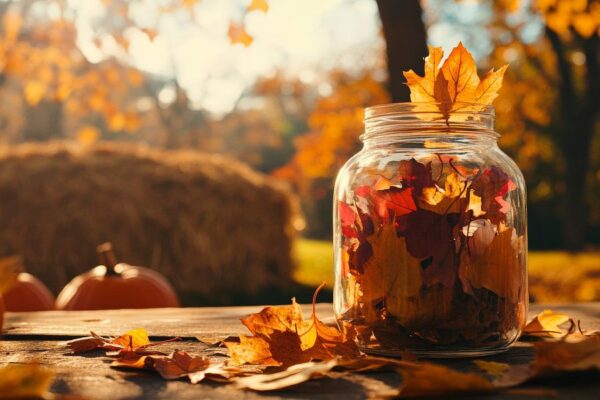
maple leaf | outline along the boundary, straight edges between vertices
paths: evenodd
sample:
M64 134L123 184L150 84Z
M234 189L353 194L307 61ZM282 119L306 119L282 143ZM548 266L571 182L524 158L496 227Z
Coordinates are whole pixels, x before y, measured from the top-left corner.
M340 356L346 356L359 354L358 350L352 336L341 332L337 328L325 326L316 316L315 307L316 297L322 285L315 292L313 299L313 311L310 319L304 321L299 305L293 300L291 306L282 306L266 307L258 313L243 318L242 322L254 336L241 336L239 343L231 342L224 343L228 350L233 364L252 364L270 366L287 366L315 360L325 360Z
M176 350L167 356L154 355L140 356L136 358L120 357L111 364L111 367L117 368L154 370L160 374L163 379L170 380L188 378L193 385L206 379L221 381L229 381L232 377L241 373L239 368L225 366L223 362L213 363L207 358L203 356L193 356L184 351Z
M411 94L411 101L417 103L415 111L425 111L430 112L435 111L433 104L442 114L445 120L449 120L451 113L461 110L469 111L473 110L477 111L482 105L487 105L492 103L501 87L506 69L506 65L496 70L491 70L480 80L475 60L465 47L460 42L451 52L440 68L439 65L444 54L441 48L429 46L429 55L425 59L425 73L423 77L419 76L412 70L404 72ZM428 114L423 118L431 118Z
M0 398L5 399L16 399L20 398L25 399L42 398L46 398L54 377L54 373L36 363L30 363L28 364L17 364L0 367Z
M523 290L520 286L515 284L515 277L524 273L521 266L520 257L518 250L515 246L516 234L515 229L508 229L503 232L497 234L481 256L475 262L469 262L466 258L462 257L461 269L460 274L466 278L473 287L478 288L484 287L500 296L505 298L513 303L517 303L523 294Z
M245 27L241 24L230 22L228 30L228 36L230 40L231 44L241 44L247 48L253 41L253 37L246 32Z
M439 66L443 57L443 50L439 47L428 46L429 52L428 56L425 59L424 72L424 76L422 77L415 73L412 69L408 71L403 72L404 76L407 80L407 84L410 89L411 102L435 102L439 101L435 94L435 85L439 70Z
M168 342L179 340L179 338L174 338L152 343L149 339L147 332L144 328L138 328L129 331L115 338L104 338L90 331L90 336L75 339L65 342L66 347L74 354L99 350L106 350L108 356L119 356L124 357L128 354L132 357L151 354L165 354L155 350L149 350L149 348Z
M565 335L567 333L559 326L571 320L567 314L555 313L551 310L544 310L527 323L522 332L523 335L532 337L553 338L557 338Z
M257 11L261 11L266 13L269 9L269 4L267 0L252 0L250 4L246 7L248 12Z
M389 296L409 297L417 295L421 288L421 277L420 260L411 256L407 250L405 237L398 237L393 225L385 224L370 242L373 249L373 256L365 263L364 272L359 281L362 293L361 300L369 302Z

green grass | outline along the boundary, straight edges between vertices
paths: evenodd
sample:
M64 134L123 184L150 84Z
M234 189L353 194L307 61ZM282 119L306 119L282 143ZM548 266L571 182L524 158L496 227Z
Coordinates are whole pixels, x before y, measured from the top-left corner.
M529 262L528 262L531 292L536 300L541 302L600 301L600 252L586 252L575 254L558 251L535 251L529 253ZM305 239L298 239L295 245L295 253L298 263L298 267L295 273L295 279L299 284L315 287L324 281L330 286L333 282L333 254L331 242Z

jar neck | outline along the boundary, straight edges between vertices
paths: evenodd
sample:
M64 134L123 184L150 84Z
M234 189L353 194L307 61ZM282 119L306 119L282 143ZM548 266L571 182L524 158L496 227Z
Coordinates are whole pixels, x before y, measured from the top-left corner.
M495 116L493 107L484 105L463 103L453 104L450 112L442 110L447 110L447 106L431 103L396 103L370 107L365 110L365 133L361 138L366 147L396 144L405 147L444 148L469 145L495 145L499 136L494 130L494 124Z

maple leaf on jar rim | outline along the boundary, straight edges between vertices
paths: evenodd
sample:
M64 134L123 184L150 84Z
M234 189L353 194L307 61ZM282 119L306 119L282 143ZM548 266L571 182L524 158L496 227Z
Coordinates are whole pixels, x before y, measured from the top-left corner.
M449 120L454 113L468 111L476 111L481 110L483 106L490 105L497 96L502 85L504 73L509 66L505 65L496 70L492 69L485 74L482 79L478 76L475 60L465 47L459 42L442 65L443 51L440 47L429 46L429 54L425 59L424 76L419 76L414 70L405 71L404 75L411 94L411 101L416 104L415 111L435 114L440 112L445 120Z

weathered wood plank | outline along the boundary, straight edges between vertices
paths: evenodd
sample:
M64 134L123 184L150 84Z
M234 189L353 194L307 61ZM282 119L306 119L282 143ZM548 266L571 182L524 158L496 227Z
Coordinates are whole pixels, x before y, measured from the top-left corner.
M192 337L206 335L227 335L244 333L245 329L239 322L240 318L260 310L262 306L244 306L238 307L175 308L169 309L127 310L75 311L55 311L31 313L6 313L4 336L8 338L13 338L28 335L39 337L74 337L85 336L92 330L103 335L118 335L129 329L144 327L153 337ZM584 320L584 327L591 329L600 329L600 302L592 303L544 305L533 304L530 308L530 317L547 308L567 313L574 318ZM333 322L333 310L331 304L317 304L318 317L326 322ZM302 311L308 316L311 308L305 304Z
M234 386L209 383L192 385L185 381L164 381L154 373L121 371L110 368L110 359L100 353L81 355L69 355L58 339L86 335L91 329L102 335L115 335L136 327L145 327L155 337L183 336L187 340L161 345L165 353L175 349L181 349L194 353L215 355L213 350L192 338L196 336L207 337L224 336L243 333L245 329L239 322L239 318L261 309L261 307L228 307L224 308L205 308L69 312L9 313L6 322L5 340L0 341L0 366L12 363L21 363L35 360L56 370L57 376L52 391L56 393L74 394L92 398L188 399L197 398L229 399L234 398L253 399L266 398L320 399L337 398L342 394L347 400L364 398L376 393L396 388L400 383L400 377L391 371L368 374L334 374L329 378L308 382L291 389L266 395L247 391L238 391ZM557 390L562 398L597 399L600 388L596 375L574 382L570 379L562 381L555 380L534 384ZM565 312L577 319L581 319L587 329L600 329L600 303L532 306L530 314L535 314L545 308ZM533 356L531 345L520 343L503 354L487 359L516 364L532 361ZM475 368L469 359L439 361L461 370L469 370ZM330 304L319 304L318 309L319 317L332 320L332 308ZM485 398L500 399L509 399L514 397L499 395ZM311 311L305 306L306 314Z
M154 337L192 337L206 335L225 335L240 334L247 331L238 319L263 308L259 306L243 306L238 307L175 308L136 310L65 311L55 311L28 313L6 313L4 337L9 339L26 335L40 337L57 337L61 338L86 336L92 330L101 335L117 335L134 328L143 327ZM331 304L317 304L317 311L320 318L332 320L333 312ZM305 305L302 310L308 318L310 311L310 306Z

